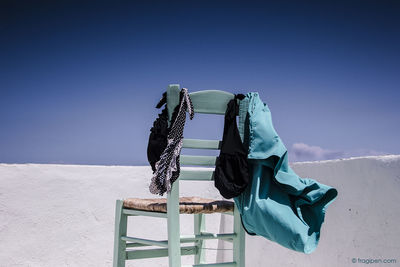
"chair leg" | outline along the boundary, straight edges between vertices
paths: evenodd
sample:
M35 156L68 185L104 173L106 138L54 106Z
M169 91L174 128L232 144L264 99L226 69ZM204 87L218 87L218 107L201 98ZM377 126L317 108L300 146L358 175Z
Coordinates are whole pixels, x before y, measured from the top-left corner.
M121 241L121 236L126 236L127 230L127 215L123 214L122 209L123 211L123 201L117 199L116 203L115 222L114 245L113 267L125 267L126 253L126 242L122 240Z
M168 249L169 263L169 267L181 267L181 254L180 233L180 229L179 206L179 197L178 193L179 188L179 184L180 183L176 182L168 194L167 201L167 207L168 241Z
M233 241L233 259L236 264L237 267L244 267L245 265L245 232L242 225L241 220L240 214L235 204L234 213L234 231L236 234L236 236Z
M194 234L197 235L198 235L205 231L205 215L203 214L195 214L194 217ZM197 253L196 251L194 263L197 264L204 263L205 261L205 250L203 249L204 245L204 241L202 240L198 240L196 243L197 249Z

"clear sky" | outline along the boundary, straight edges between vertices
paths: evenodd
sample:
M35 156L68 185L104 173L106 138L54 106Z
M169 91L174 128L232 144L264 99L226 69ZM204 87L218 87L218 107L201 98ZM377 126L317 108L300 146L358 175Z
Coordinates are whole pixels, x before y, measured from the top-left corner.
M288 149L290 161L324 159L362 155L399 154L400 110L400 1L267 1L261 2L241 1L187 1L183 2L153 1L2 1L0 5L0 163L55 163L140 165L147 164L146 151L149 130L158 112L154 106L169 83L178 83L192 92L207 89L216 89L239 93L258 91L271 110L274 126ZM222 117L215 118L199 115L192 121L188 122L185 137L216 138L222 135Z

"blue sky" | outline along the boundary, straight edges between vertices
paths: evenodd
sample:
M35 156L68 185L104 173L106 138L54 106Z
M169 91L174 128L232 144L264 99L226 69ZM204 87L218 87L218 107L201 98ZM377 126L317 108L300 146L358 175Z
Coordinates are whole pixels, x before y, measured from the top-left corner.
M290 161L326 159L361 155L400 154L399 130L400 38L400 2L396 1L282 1L266 2L204 1L169 2L165 1L2 1L0 9L0 163L48 163L142 165L146 164L146 150L149 130L158 112L154 107L169 83L178 83L192 92L207 89L216 89L239 93L258 91L271 110L275 128L288 149ZM223 118L200 115L186 125L185 137L202 138L216 138L221 137Z

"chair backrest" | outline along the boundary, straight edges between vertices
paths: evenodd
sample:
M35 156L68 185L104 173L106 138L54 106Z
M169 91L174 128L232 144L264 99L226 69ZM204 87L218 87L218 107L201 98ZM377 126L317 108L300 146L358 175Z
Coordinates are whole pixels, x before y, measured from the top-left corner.
M235 97L232 93L216 90L207 90L190 93L189 95L192 101L195 113L214 114L224 115L229 101ZM179 180L203 180L208 181L213 180L214 175L214 171L208 170L183 170L181 169L179 178L173 183L171 192L167 195L170 204L170 198L177 200L179 197ZM214 150L219 150L221 146L221 141L219 140L183 139L183 148ZM181 155L180 160L181 166L187 165L202 166L215 166L216 160L216 156L185 155ZM175 107L179 102L180 87L179 84L171 84L167 90L167 103L168 107ZM169 120L172 116L173 108L169 108L168 110ZM177 205L176 201L172 201Z

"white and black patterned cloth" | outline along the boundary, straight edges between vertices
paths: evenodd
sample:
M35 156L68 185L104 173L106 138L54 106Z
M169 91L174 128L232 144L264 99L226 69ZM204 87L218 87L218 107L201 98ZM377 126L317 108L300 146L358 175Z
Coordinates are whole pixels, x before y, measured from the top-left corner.
M182 148L183 138L183 133L186 117L186 112L190 114L190 119L193 119L194 113L193 105L189 96L188 90L184 87L180 93L180 101L178 113L172 116L173 121L167 139L168 143L167 146L160 156L160 160L155 165L155 171L151 180L151 183L149 188L151 193L161 195L171 190L172 183L179 177L180 167L179 156Z

